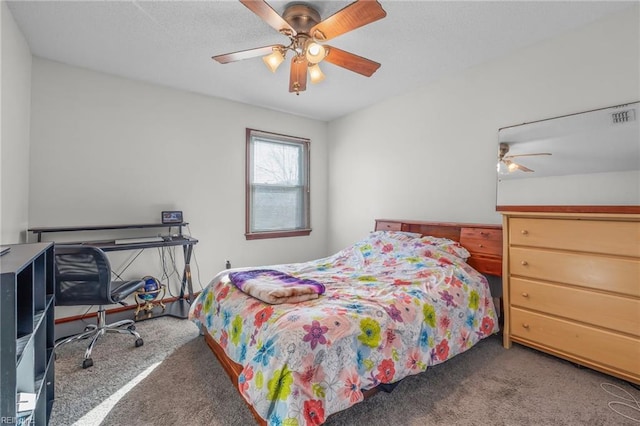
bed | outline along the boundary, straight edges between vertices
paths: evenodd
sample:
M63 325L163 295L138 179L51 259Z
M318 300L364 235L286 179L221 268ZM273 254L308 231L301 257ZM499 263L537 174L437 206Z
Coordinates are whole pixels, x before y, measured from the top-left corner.
M375 230L361 240L331 256L309 262L221 271L197 297L190 310L190 318L199 325L208 344L249 406L259 424L295 424L299 425L322 424L331 414L346 409L379 390L389 390L403 378L423 371L469 349L482 339L498 331L498 319L485 274L500 274L502 232L499 225L489 225L377 220ZM314 297L298 303L267 303L246 293L237 278L249 274L258 281L266 274L275 272L303 283L320 283L314 289Z

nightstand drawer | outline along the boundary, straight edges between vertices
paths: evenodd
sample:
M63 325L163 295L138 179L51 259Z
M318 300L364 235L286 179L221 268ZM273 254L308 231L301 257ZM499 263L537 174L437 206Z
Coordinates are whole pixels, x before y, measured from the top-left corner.
M640 257L640 222L605 221L585 220L543 219L521 218L511 218L510 223L509 244L514 245L548 248L615 255Z
M497 229L479 228L461 228L460 244L472 252L488 254L493 255L502 256L502 230Z
M523 339L530 342L544 346L553 350L580 357L589 361L593 361L631 373L636 377L640 377L640 340L635 338L598 329L592 327L515 308L510 308L510 315L511 328L513 337Z
M621 258L591 254L583 254L514 247L510 248L509 266L510 274L526 278L533 278L569 284L623 294L640 297L640 260Z
M467 263L479 272L483 274L493 275L498 276L502 276L502 259L497 257L487 256L473 254L468 260L467 258Z
M401 231L401 226L403 225L399 222L383 221L376 221L376 230L379 231Z
M510 298L512 306L538 311L573 320L577 320L593 325L634 335L640 337L640 300L631 298L558 285L517 278L511 278Z

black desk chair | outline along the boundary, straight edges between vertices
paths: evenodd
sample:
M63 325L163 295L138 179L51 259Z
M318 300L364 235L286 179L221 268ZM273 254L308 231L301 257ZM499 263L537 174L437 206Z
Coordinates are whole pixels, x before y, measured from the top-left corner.
M108 259L104 252L98 248L84 245L56 245L54 249L55 261L55 305L63 306L100 305L97 314L97 325L92 324L87 326L83 332L69 337L57 343L55 347L77 340L92 338L85 352L83 363L83 368L91 367L93 363L91 356L92 350L99 337L107 333L115 333L130 334L136 338L135 347L143 346L143 340L135 330L134 320L124 320L111 324L106 324L105 306L111 304L118 303L145 285L145 280L123 281L111 281L111 267Z

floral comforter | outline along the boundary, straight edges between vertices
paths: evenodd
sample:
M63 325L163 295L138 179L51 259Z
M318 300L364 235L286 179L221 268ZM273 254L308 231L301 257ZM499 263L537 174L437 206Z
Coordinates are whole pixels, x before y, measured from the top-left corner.
M330 414L343 410L361 401L365 390L421 372L466 350L498 329L496 314L486 279L464 261L470 255L462 246L449 240L393 231L376 231L364 239L330 257L304 263L269 266L289 274L322 282L326 289L325 294L314 300L295 304L270 305L249 296L231 284L226 276L211 282L191 306L190 318L205 327L232 360L244 366L239 381L239 392L270 425L321 425Z

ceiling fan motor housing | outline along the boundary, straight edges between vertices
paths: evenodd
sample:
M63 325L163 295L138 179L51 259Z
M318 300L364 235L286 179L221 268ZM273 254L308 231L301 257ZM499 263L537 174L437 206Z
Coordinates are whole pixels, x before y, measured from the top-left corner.
M298 34L303 33L307 35L312 28L321 21L320 14L314 9L308 5L299 3L289 5L285 10L282 17Z

